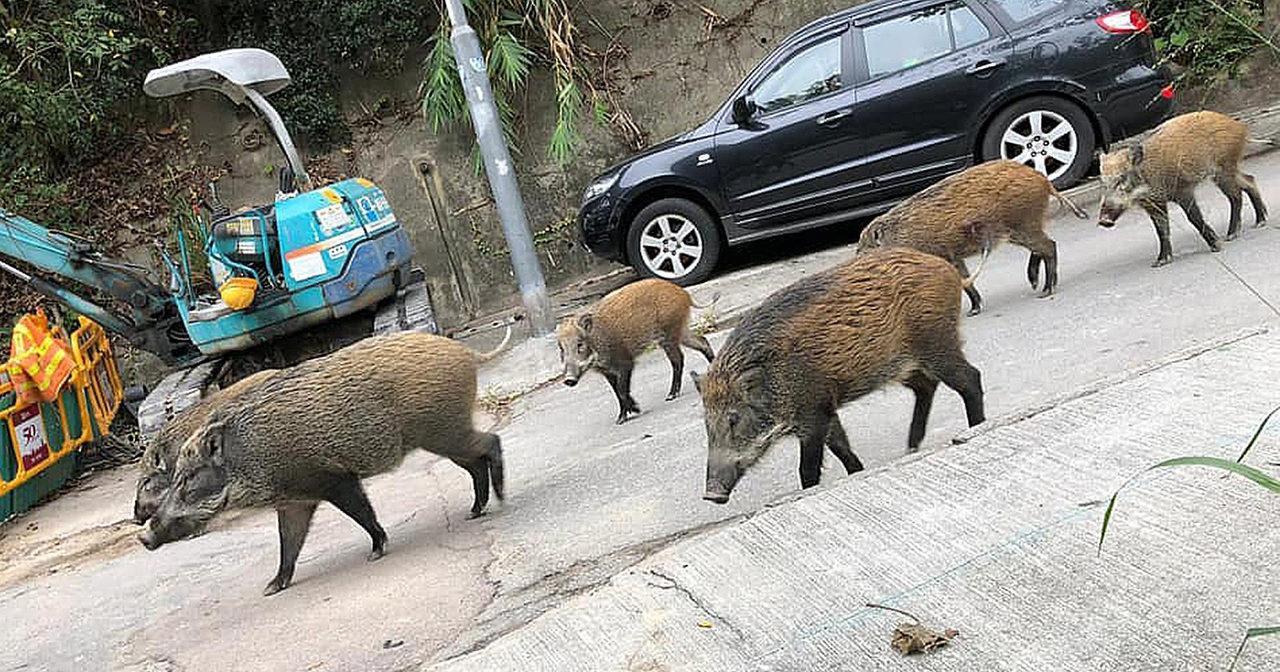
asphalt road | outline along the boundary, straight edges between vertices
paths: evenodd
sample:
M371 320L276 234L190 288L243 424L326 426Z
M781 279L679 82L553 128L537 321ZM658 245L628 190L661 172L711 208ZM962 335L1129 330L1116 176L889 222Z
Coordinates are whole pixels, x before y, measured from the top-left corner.
M321 507L291 589L268 599L259 594L278 560L274 514L258 511L229 520L208 534L149 553L127 541L127 528L59 529L60 536L7 555L0 566L1 670L400 670L472 649L605 580L621 569L675 540L797 493L797 444L785 440L745 477L727 507L701 502L705 449L700 406L691 384L677 402L663 402L669 374L665 359L656 351L642 360L634 379L634 394L645 413L622 427L612 425L616 410L605 380L594 375L575 388L551 387L515 402L501 434L506 448L509 499L484 520L466 521L470 482L462 470L424 455L412 456L398 472L369 481L371 498L390 537L389 554L377 563L365 563L367 536L330 507ZM1037 299L1025 281L1026 252L1007 246L993 255L979 281L988 312L962 321L969 357L984 374L988 415L1008 413L1185 347L1239 329L1278 322L1280 230L1250 228L1220 254L1211 254L1179 213L1173 218L1175 264L1152 270L1157 240L1144 215L1134 212L1110 232L1072 218L1056 218L1049 231L1059 244L1062 284L1053 299ZM867 465L884 465L904 455L911 404L907 391L893 388L850 405L840 414L856 451ZM695 292L720 291L724 308L749 303L799 276L848 256L848 248L837 248L740 270ZM94 489L48 506L19 522L65 528L76 517L105 524L128 516L132 491L127 478L110 474ZM965 428L959 396L940 389L926 445L940 445ZM1280 153L1249 161L1272 210L1280 214ZM1204 188L1201 206L1210 222L1226 231L1226 198ZM829 459L824 484L842 477ZM106 542L84 545L75 538L97 534ZM689 352L689 369L706 368Z

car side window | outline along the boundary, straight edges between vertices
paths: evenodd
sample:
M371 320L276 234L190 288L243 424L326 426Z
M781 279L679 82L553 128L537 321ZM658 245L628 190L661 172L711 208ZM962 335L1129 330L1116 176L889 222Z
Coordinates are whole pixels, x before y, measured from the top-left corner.
M1031 18L1057 8L1064 4L1064 0L992 0L1004 10L1015 23L1021 23Z
M967 6L955 5L950 9L950 17L956 49L962 49L977 44L986 40L991 36L987 27Z
M873 78L908 69L956 50L977 44L989 38L991 34L984 23L964 4L956 3L939 5L865 27L863 33L869 76Z
M841 89L843 85L841 47L843 34L829 37L798 52L783 63L757 85L752 95L755 104L762 112L770 112L793 106Z

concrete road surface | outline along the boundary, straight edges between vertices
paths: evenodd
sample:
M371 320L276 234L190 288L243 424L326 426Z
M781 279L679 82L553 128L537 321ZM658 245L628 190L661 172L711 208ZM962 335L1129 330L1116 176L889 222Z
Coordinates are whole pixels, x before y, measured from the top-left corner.
M396 473L370 480L368 492L391 538L387 558L366 564L367 536L330 507L321 507L291 589L266 600L259 595L278 561L274 513L254 512L225 520L207 535L149 553L130 541L131 484L125 475L111 475L0 530L1 670L400 670L474 651L670 545L796 494L798 453L794 440L783 441L745 478L725 508L701 502L705 447L700 406L691 385L676 402L663 402L670 370L657 351L643 359L635 375L635 396L645 413L622 427L612 425L616 410L605 380L595 375L573 389L555 386L510 403L490 397L485 406L508 417L501 433L506 448L509 500L484 520L464 520L470 497L468 477L454 465L416 454ZM1026 252L1007 246L993 255L979 281L988 312L962 322L970 358L984 373L989 416L1013 412L1194 344L1260 325L1276 325L1280 303L1280 230L1249 228L1220 254L1211 254L1179 213L1173 217L1175 264L1153 271L1157 247L1152 227L1141 213L1131 213L1111 232L1074 218L1056 218L1050 227L1061 256L1061 286L1056 297L1038 300L1025 282ZM850 405L840 414L858 453L869 466L884 466L904 456L911 402L906 390L891 389ZM742 271L694 294L720 289L723 310L750 303L804 274L847 257L850 250L840 248ZM925 449L943 446L965 426L959 397L943 388L937 398ZM1280 153L1249 160L1273 211L1280 213ZM1201 202L1209 221L1225 232L1226 198L1206 188ZM822 488L843 480L840 470L828 465ZM687 354L689 369L706 368L694 353Z

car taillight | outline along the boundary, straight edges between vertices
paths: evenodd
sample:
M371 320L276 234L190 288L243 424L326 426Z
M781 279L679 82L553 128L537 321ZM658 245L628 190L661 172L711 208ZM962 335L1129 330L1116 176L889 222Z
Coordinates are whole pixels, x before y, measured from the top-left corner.
M1150 27L1150 22L1141 12L1135 9L1114 12L1095 19L1096 23L1106 32L1116 34L1131 34L1147 31Z
M1163 98L1167 100L1172 100L1175 96L1175 88L1173 84L1169 84L1161 90L1159 95Z

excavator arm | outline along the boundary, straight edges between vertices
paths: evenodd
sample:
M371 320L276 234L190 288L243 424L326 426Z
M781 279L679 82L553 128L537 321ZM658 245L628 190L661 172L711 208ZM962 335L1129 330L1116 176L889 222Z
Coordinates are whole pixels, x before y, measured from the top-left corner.
M0 209L0 270L27 284L33 290L62 303L127 339L136 346L154 353L169 365L187 363L198 358L198 351L191 345L171 294L167 289L148 280L140 267L107 258L88 241L44 228L27 219ZM45 273L70 280L101 292L128 309L123 311L109 308L84 297L60 283L32 275L4 261L4 257L20 261Z

